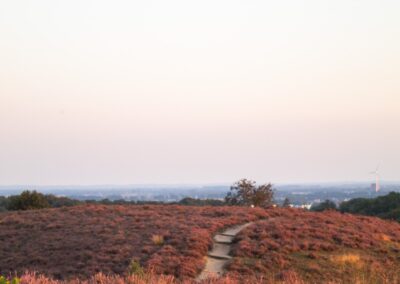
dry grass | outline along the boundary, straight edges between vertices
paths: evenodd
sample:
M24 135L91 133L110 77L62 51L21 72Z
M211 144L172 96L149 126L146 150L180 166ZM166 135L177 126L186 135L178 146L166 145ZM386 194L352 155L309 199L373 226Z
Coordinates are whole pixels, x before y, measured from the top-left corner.
M164 244L164 237L160 235L153 235L152 238L152 242L156 245L160 246Z
M364 264L359 254L349 253L346 253L342 254L336 255L331 258L332 260L335 264L343 265L350 265L355 267L359 269L363 267Z
M390 242L391 240L391 239L388 235L384 234L382 234L381 237L382 240L386 242Z

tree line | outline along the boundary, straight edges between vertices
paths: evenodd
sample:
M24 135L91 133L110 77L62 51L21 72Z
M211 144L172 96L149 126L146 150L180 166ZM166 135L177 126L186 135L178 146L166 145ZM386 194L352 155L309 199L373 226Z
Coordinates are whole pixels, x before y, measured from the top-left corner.
M318 204L313 205L310 210L314 211L337 210L343 213L348 213L379 217L385 219L395 220L400 222L400 193L395 192L391 192L385 196L381 196L374 198L355 198L348 201L341 202L338 207L333 201L327 200Z
M274 190L271 184L256 185L254 181L246 179L242 179L232 185L224 200L208 199L197 199L188 197L172 204L195 206L228 206L232 205L239 206L252 206L267 208L273 205ZM36 191L25 191L18 195L13 195L8 197L0 196L0 211L26 210L74 206L82 204L128 205L153 204L163 204L162 202L140 201L114 200L105 199L101 200L87 200L83 201L69 198L56 196L52 194L43 194ZM311 207L311 211L337 210L348 213L375 216L385 219L392 219L400 222L400 193L392 192L387 195L378 197L372 199L362 198L357 198L341 203L338 207L334 202L327 200L319 204L315 204ZM282 207L288 207L290 203L289 199L285 199Z
M18 195L13 195L8 197L0 196L0 211L26 210L74 206L84 204L126 205L151 204L163 204L163 202L141 201L113 200L106 199L100 200L87 200L83 201L65 197L61 197L50 194L43 194L39 192L27 190ZM224 200L210 199L198 199L187 197L177 202L169 203L172 204L199 206L221 206L228 205L247 206L268 207L272 205L273 195L273 191L271 183L257 186L255 182L247 179L242 179L232 185Z

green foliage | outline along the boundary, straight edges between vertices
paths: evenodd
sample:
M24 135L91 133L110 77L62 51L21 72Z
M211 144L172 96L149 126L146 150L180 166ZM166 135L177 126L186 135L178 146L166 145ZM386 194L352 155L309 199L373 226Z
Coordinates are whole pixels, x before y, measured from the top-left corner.
M324 201L324 202L313 205L310 209L312 211L321 212L327 210L336 210L337 208L336 204L333 201L329 200Z
M268 207L272 205L273 194L272 183L257 186L255 181L243 179L231 186L230 191L225 198L226 203L232 205L243 205L248 206L252 205L262 207Z
M59 197L51 194L47 194L46 196L45 194L45 198L50 206L50 207L55 208L57 208L67 206L74 206L82 203L80 201L65 197Z
M129 270L128 271L129 275L136 275L140 276L144 275L144 271L142 267L139 262L140 261L132 260L129 266Z
M66 206L74 206L83 203L83 202L65 197L58 197L54 195L50 194L45 195L41 193L34 191L24 191L19 195L15 195L7 197L3 196L0 196L0 212L17 210L28 210L33 209L52 208L56 208Z
M282 207L290 207L290 202L289 198L286 197L284 200L283 205L282 203Z
M9 280L3 276L0 276L0 284L20 284L20 279L16 277L15 277L10 280Z
M221 200L213 199L197 199L189 197L185 197L187 198L184 198L177 203L180 205L199 206L221 206L225 205L225 202Z
M371 216L375 216L380 217L386 219L390 219L395 220L400 222L400 193L390 192L389 194L372 199L360 198L353 199L346 202L341 203L340 208L339 208L341 212L345 212L357 214L361 214Z
M1 196L0 197L0 212L2 212L7 211L8 203L9 203L9 199L7 197Z
M0 196L0 212L20 210L24 210L48 208L54 208L74 206L82 204L92 204L115 205L152 205L163 204L163 202L153 201L137 201L118 199L120 200L111 200L107 199L97 200L88 200L82 201L65 197L56 196L52 194L44 194L34 191L24 191L19 195L15 195L7 197L4 196ZM220 206L225 205L224 201L213 199L204 199L185 198L178 202L172 204L207 206Z
M9 203L7 207L8 210L22 210L39 209L51 207L44 195L35 191L29 192L31 191L25 191L20 194L21 195L11 196L9 199Z

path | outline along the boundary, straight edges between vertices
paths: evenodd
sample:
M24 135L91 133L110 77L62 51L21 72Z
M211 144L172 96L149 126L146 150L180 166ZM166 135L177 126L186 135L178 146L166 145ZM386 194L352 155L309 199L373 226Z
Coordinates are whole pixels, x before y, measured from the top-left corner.
M233 238L242 230L248 226L252 224L252 222L230 228L220 233L215 235L213 239L213 248L208 253L205 267L196 280L199 281L209 278L218 277L222 275L225 271L224 267L232 258L229 254L231 250Z

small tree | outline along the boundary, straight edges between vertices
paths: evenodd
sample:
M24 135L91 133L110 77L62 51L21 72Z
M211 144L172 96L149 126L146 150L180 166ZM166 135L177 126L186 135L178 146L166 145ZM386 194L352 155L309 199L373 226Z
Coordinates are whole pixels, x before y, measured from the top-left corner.
M332 201L328 199L329 200L324 201L324 202L313 205L312 206L310 209L311 211L315 211L319 212L327 210L336 210L337 208L336 204Z
M286 197L284 200L282 207L290 207L290 202L289 198Z
M233 205L251 206L252 205L262 207L268 207L272 205L273 194L272 183L257 186L255 181L243 179L231 185L230 191L225 198L226 203Z
M44 195L35 191L29 192L31 191L25 191L20 194L21 195L11 196L10 199L8 206L7 204L7 209L10 210L22 210L39 209L46 208L50 207L49 203Z

